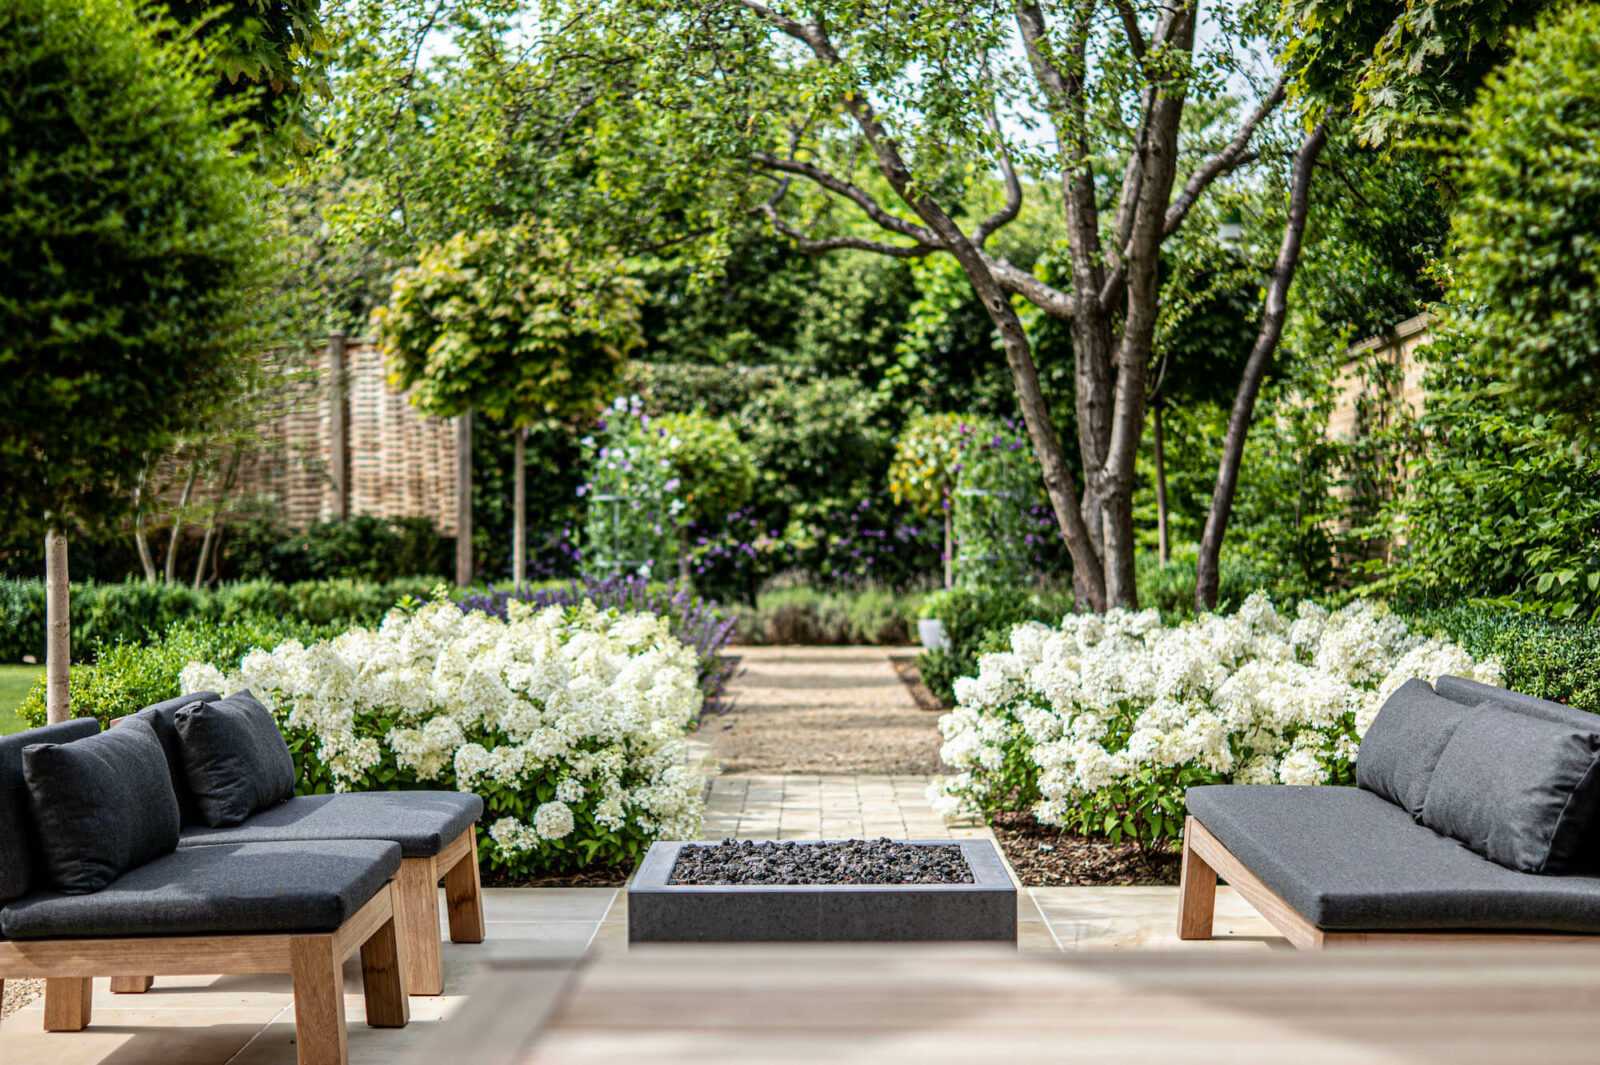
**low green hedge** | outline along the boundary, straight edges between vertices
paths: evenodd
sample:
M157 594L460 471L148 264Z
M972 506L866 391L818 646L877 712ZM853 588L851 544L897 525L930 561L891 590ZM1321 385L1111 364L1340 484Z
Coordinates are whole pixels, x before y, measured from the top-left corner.
M106 584L74 583L71 589L71 617L75 659L94 648L122 643L144 643L186 619L222 622L264 616L292 623L315 625L374 623L404 597L425 598L444 578L424 576L378 583L338 579L283 584L264 580L245 581L197 591L183 584L153 583L140 580ZM22 662L28 656L43 662L45 643L45 598L43 581L0 579L0 662Z
M161 637L149 642L120 642L101 645L93 661L75 663L70 670L70 701L72 717L94 717L106 728L112 719L180 694L180 673L192 661L212 662L226 671L235 669L246 653L255 648L270 649L291 638L316 639L343 630L344 625L316 625L276 618L256 617L217 622L203 619L187 619L174 623ZM40 677L17 711L29 728L46 723L44 680Z
M1461 603L1447 606L1403 611L1412 629L1448 636L1477 658L1493 656L1500 659L1507 688L1600 714L1600 626L1581 622L1557 620L1485 604Z
M915 614L922 595L899 596L886 589L866 589L858 591L825 591L805 586L794 586L760 594L755 609L741 607L735 632L738 643L764 645L903 645L914 640Z

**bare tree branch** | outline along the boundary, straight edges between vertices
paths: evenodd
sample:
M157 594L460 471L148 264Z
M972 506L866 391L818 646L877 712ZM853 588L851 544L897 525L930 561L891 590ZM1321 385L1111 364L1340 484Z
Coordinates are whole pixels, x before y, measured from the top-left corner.
M1181 192L1168 208L1164 226L1164 235L1169 236L1175 233L1198 198L1217 178L1230 173L1254 157L1248 151L1250 142L1257 128L1283 101L1286 95L1286 76L1281 76L1268 95L1239 128L1234 137L1224 149L1201 164L1190 176Z
M882 228L923 243L938 244L938 238L927 228L899 217L886 209L866 190L813 164L792 158L782 158L763 151L752 154L753 161L766 169L803 177L815 184L855 203L871 220Z
M983 263L1005 292L1022 296L1048 314L1063 320L1070 320L1076 312L1073 295L1044 282L1031 272L1018 267L1003 258L991 256L986 253L982 256Z
M981 250L990 236L999 229L1014 220L1019 214L1023 197L1021 184L1004 143L1003 134L994 108L991 102L984 109L984 120L999 142L998 163L1005 186L1005 202L1001 209L982 221L973 232L972 243Z
M1241 125L1227 146L1196 168L1177 197L1169 204L1163 224L1163 239L1172 235L1177 231L1198 199L1212 183L1258 158L1259 154L1249 149L1249 144L1259 126L1285 99L1286 80L1280 77L1270 93ZM1108 309L1122 299L1127 275L1120 254L1108 272L1099 294L1101 306ZM1125 248L1127 235L1119 234Z
M1137 20L1137 13L1132 4L1127 0L1116 0L1116 6L1122 20L1132 54L1142 65L1146 52L1146 45Z

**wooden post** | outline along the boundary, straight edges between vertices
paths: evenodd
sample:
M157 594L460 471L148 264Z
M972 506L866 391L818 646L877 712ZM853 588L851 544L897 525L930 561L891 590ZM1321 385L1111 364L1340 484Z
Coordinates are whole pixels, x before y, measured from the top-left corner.
M528 429L520 427L514 430L514 466L513 489L514 528L513 561L513 584L520 587L526 580L526 543L527 537L525 491L525 443Z
M70 629L70 598L67 538L57 530L51 529L46 536L45 545L46 577L46 636L47 722L52 724L68 720L70 716L69 672L71 652Z
M346 362L346 337L341 333L332 333L328 338L326 352L329 380L329 465L334 494L332 513L334 520L342 521L349 518L350 487L348 386Z
M473 580L472 521L472 415L468 410L456 419L456 583L460 586L470 585Z

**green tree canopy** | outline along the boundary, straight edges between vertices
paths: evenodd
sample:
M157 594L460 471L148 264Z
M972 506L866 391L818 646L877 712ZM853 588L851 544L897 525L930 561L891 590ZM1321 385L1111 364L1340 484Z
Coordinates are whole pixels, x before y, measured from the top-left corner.
M0 408L8 412L0 450L0 482L7 484L10 520L38 531L104 523L122 511L147 457L196 420L198 412L235 386L238 355L254 346L252 329L276 260L271 241L265 241L248 159L234 153L235 135L210 104L209 50L175 33L174 27L121 0L14 0L0 9L0 271Z
M1455 174L1460 196L1452 221L1453 257L1447 299L1521 405L1553 415L1562 427L1590 441L1600 435L1600 6L1584 5L1550 18L1517 37L1514 58L1491 76L1467 116L1468 134L1456 142Z
M583 419L594 416L611 392L628 350L638 342L637 299L634 284L605 270L588 270L574 259L564 238L545 230L521 224L508 229L463 234L425 252L416 265L398 272L389 305L374 313L381 341L399 388L417 387L415 403L429 413L446 418L475 410L519 427Z

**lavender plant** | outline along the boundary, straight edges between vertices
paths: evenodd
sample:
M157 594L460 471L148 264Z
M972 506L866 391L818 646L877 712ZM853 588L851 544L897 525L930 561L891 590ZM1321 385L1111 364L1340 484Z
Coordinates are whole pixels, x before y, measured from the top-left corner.
M614 574L602 577L592 575L580 577L561 587L489 587L485 593L465 596L458 603L464 612L481 611L504 620L509 602L527 602L540 609L550 606L573 607L590 600L603 610L612 608L625 613L650 613L666 619L673 635L697 655L698 678L703 697L703 712L720 712L728 709L724 691L736 667L718 654L729 644L737 622L736 614L725 614L718 602L697 597L688 587L651 584L645 576Z

